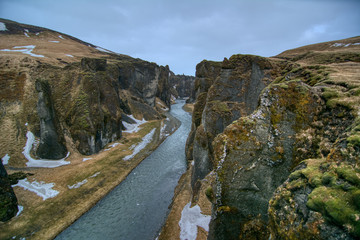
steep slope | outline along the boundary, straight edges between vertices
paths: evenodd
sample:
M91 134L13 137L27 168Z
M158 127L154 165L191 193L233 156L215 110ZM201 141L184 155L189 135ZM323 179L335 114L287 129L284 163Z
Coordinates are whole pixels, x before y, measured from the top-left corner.
M124 115L132 115L138 119L152 120L162 118L161 113L156 110L157 97L169 108L171 95L169 81L170 71L168 67L159 66L145 61L114 53L64 34L39 27L21 24L0 18L5 27L0 33L0 76L1 90L0 94L2 110L0 125L2 130L1 149L1 154L11 153L17 160L10 160L11 164L19 166L23 164L23 157L19 150L25 145L27 132L31 131L40 142L33 153L39 158L52 159L60 159L65 157L68 151L75 149L83 154L89 155L97 152L110 142L120 138L123 127L122 123Z
M18 211L18 206L17 199L9 181L7 172L6 171L2 162L2 160L0 157L0 221L7 221L13 217L15 216Z
M360 173L359 167L360 155L359 129L360 100L359 96L360 82L360 37L312 45L290 50L271 58L245 55L235 55L221 63L204 61L198 64L195 83L199 83L203 76L212 76L200 84L205 91L197 93L193 116L193 129L189 136L187 146L187 156L189 161L194 160L191 179L192 187L192 205L204 200L200 192L206 190L206 194L212 205L212 216L208 239L280 239L354 239L359 237L360 225L359 191Z
M168 79L173 74L168 67L108 51L65 34L43 28L0 19L0 156L3 157L5 168L9 175L11 187L7 177L1 178L2 186L0 200L1 210L0 239L52 239L88 210L117 185L168 136L178 127L179 123L167 112L170 108L172 89ZM12 180L22 178L18 183ZM1 170L2 176L7 174Z

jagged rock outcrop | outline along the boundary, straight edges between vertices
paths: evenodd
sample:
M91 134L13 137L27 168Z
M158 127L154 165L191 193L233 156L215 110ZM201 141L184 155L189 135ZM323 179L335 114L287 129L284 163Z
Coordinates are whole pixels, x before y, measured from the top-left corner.
M196 74L194 90L193 91L196 99L192 116L192 124L191 129L186 145L186 156L189 161L193 159L193 152L194 140L195 134L197 129L200 125L202 117L202 113L205 106L208 91L212 84L215 80L219 73L221 69L221 63L217 62L210 61L204 60L196 66Z
M0 221L7 221L14 217L18 211L18 206L17 199L9 181L7 172L6 171L2 162L2 159L0 159Z
M201 121L197 127L194 137L193 150L193 157L195 164L192 181L194 185L198 179L201 179L209 173L213 168L213 152L212 143L216 135L224 131L225 127L242 116L246 116L254 111L258 104L258 98L263 88L271 82L277 76L271 73L276 71L277 65L262 57L246 55L234 55L228 60L226 59L222 62L221 69L206 93L205 91L199 99L204 101L206 96L206 102L201 113Z
M359 95L360 83L357 70L360 64L358 59L360 37L313 45L285 52L273 58L263 58L255 56L235 55L218 64L217 72L203 92L198 91L193 116L193 129L189 136L187 146L187 158L194 161L194 170L192 175L193 199L195 199L201 184L201 179L214 174L216 176L207 192L213 207L209 235L208 239L354 239L360 237L359 184L360 180ZM198 65L197 69L205 69L203 62ZM214 74L210 70L206 74Z
M37 113L40 119L40 141L36 153L40 158L51 159L60 159L65 157L67 153L63 134L59 125L58 119L55 113L51 97L51 91L48 82L39 80L35 82L35 87L38 93ZM56 132L58 128L60 131Z
M173 88L174 94L173 94L176 98L178 97L183 98L187 97L189 98L189 102L193 102L195 99L194 93L195 78L194 76L182 75L176 75L172 73L169 79L169 83L172 88Z
M1 147L4 155L8 152L12 153L12 159L20 159L16 164L21 165L21 160L25 157L21 154L21 150L25 145L27 131L31 131L40 142L35 144L32 153L39 158L54 159L59 159L64 157L68 151L76 150L83 154L88 155L99 152L107 144L120 138L124 129L122 116L132 114L135 118L149 120L160 119L164 116L156 106L158 97L169 109L171 96L169 78L171 72L169 68L124 55L113 53L64 34L47 29L18 23L3 19L0 19L7 27L5 31L0 31L1 42L0 47L0 78L1 90L0 101L1 111L0 128L5 139L0 139ZM16 34L22 43L14 41ZM26 44L23 50L21 44Z

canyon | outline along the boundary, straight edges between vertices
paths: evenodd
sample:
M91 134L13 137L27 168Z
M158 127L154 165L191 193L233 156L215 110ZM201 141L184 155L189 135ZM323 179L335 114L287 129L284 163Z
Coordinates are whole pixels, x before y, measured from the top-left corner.
M360 37L311 45L289 50L271 58L237 54L218 62L204 60L196 66L195 93L195 101L192 119L192 128L187 141L186 150L188 170L180 181L176 190L171 211L159 239L184 239L177 224L181 221L183 213L189 204L194 208L199 206L204 214L211 215L211 221L208 230L199 225L196 230L198 234L196 239L357 239L360 235L359 206L359 188L360 172L359 168L360 144L359 139Z

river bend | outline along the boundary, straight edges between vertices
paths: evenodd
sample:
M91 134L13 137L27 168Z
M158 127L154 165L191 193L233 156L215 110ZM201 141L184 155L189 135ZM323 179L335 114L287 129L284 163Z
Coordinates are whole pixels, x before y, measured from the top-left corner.
M129 175L126 179L100 201L90 210L69 227L56 237L57 240L73 239L80 240L110 239L129 240L135 239L152 240L156 238L169 212L168 208L171 203L175 187L180 177L186 170L185 147L186 140L190 130L191 124L191 116L182 109L185 101L180 99L176 104L172 105L171 115L177 118L182 123L178 130L170 136L152 153L137 166Z

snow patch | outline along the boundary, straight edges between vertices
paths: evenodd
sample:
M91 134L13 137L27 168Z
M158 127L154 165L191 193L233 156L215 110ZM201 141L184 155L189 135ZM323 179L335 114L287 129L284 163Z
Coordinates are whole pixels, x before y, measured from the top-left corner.
M33 45L29 45L27 46L16 46L12 48L14 49L1 49L0 51L13 52L19 52L30 55L30 56L37 57L45 57L42 55L40 55L32 53L33 49L34 51L35 46Z
M0 23L0 31L7 31L8 29L6 27L5 23L1 22Z
M64 39L62 36L62 35L57 36L62 39Z
M142 142L139 143L139 144L131 146L131 149L134 149L132 154L125 157L122 159L126 161L131 159L132 158L148 145L152 140L156 129L154 127L154 129L150 131L147 135L144 136Z
M73 185L68 185L69 190L70 189L74 189L78 188L88 182L87 178L86 180L85 178L83 181L76 183Z
M73 57L75 56L68 54L64 54L69 57Z
M26 177L25 179L21 180L19 180L17 184L12 186L14 187L18 186L35 193L39 196L43 198L43 200L45 200L49 198L52 198L59 194L59 191L52 189L53 188L55 184L53 183L45 183L42 181L40 182L34 181L30 183L30 181L29 183Z
M8 159L9 161L10 157L7 153L6 155L2 157L2 159L3 165L7 165L8 163Z
M168 117L167 119L161 122L160 137L160 138L164 138L169 136L171 134L165 133L165 132L167 125L165 122L166 121L170 121Z
M147 122L147 121L143 119L141 120L137 120L137 119L132 116L134 115L128 115L128 117L132 119L132 120L136 122L137 123L131 124L128 123L124 121L123 122L124 127L128 130L122 131L124 132L131 133L138 132L140 130L139 126Z
M29 38L31 36L28 35L29 31L28 29L23 29L25 30L24 35Z
M19 205L18 206L18 211L16 215L16 217L20 215L24 208L23 206Z
M183 209L181 214L181 218L179 222L180 232L180 239L183 240L195 240L197 236L197 226L204 228L204 230L209 231L209 225L211 218L211 216L203 215L199 206L197 205L191 208L191 203L188 203Z
M29 167L36 167L53 168L58 167L64 165L70 164L70 162L64 160L70 155L69 151L67 155L65 158L59 160L55 160L41 159L37 160L31 157L30 152L35 141L35 137L33 133L29 130L26 135L27 136L27 140L26 144L24 148L23 154L28 161L26 164Z
M82 162L83 160L83 162L93 159L91 158L83 158Z
M348 44L342 43L335 43L330 46L332 47L348 47L354 45L352 46L360 45L360 43L346 43Z
M86 179L82 180L84 181L78 182L72 185L68 185L68 188L71 189L75 189L80 187L88 182L88 180ZM96 173L89 177L92 178L93 178L99 175L101 173L99 172Z
M158 103L162 109L162 110L167 111L169 111L169 108L159 101L157 101L157 105Z
M48 42L56 43L60 43L60 41L53 40L55 41L50 41Z
M99 47L94 48L96 49L103 52L110 53L114 53L106 49Z
M99 175L101 173L99 172L96 173L89 177L92 178L93 178Z

